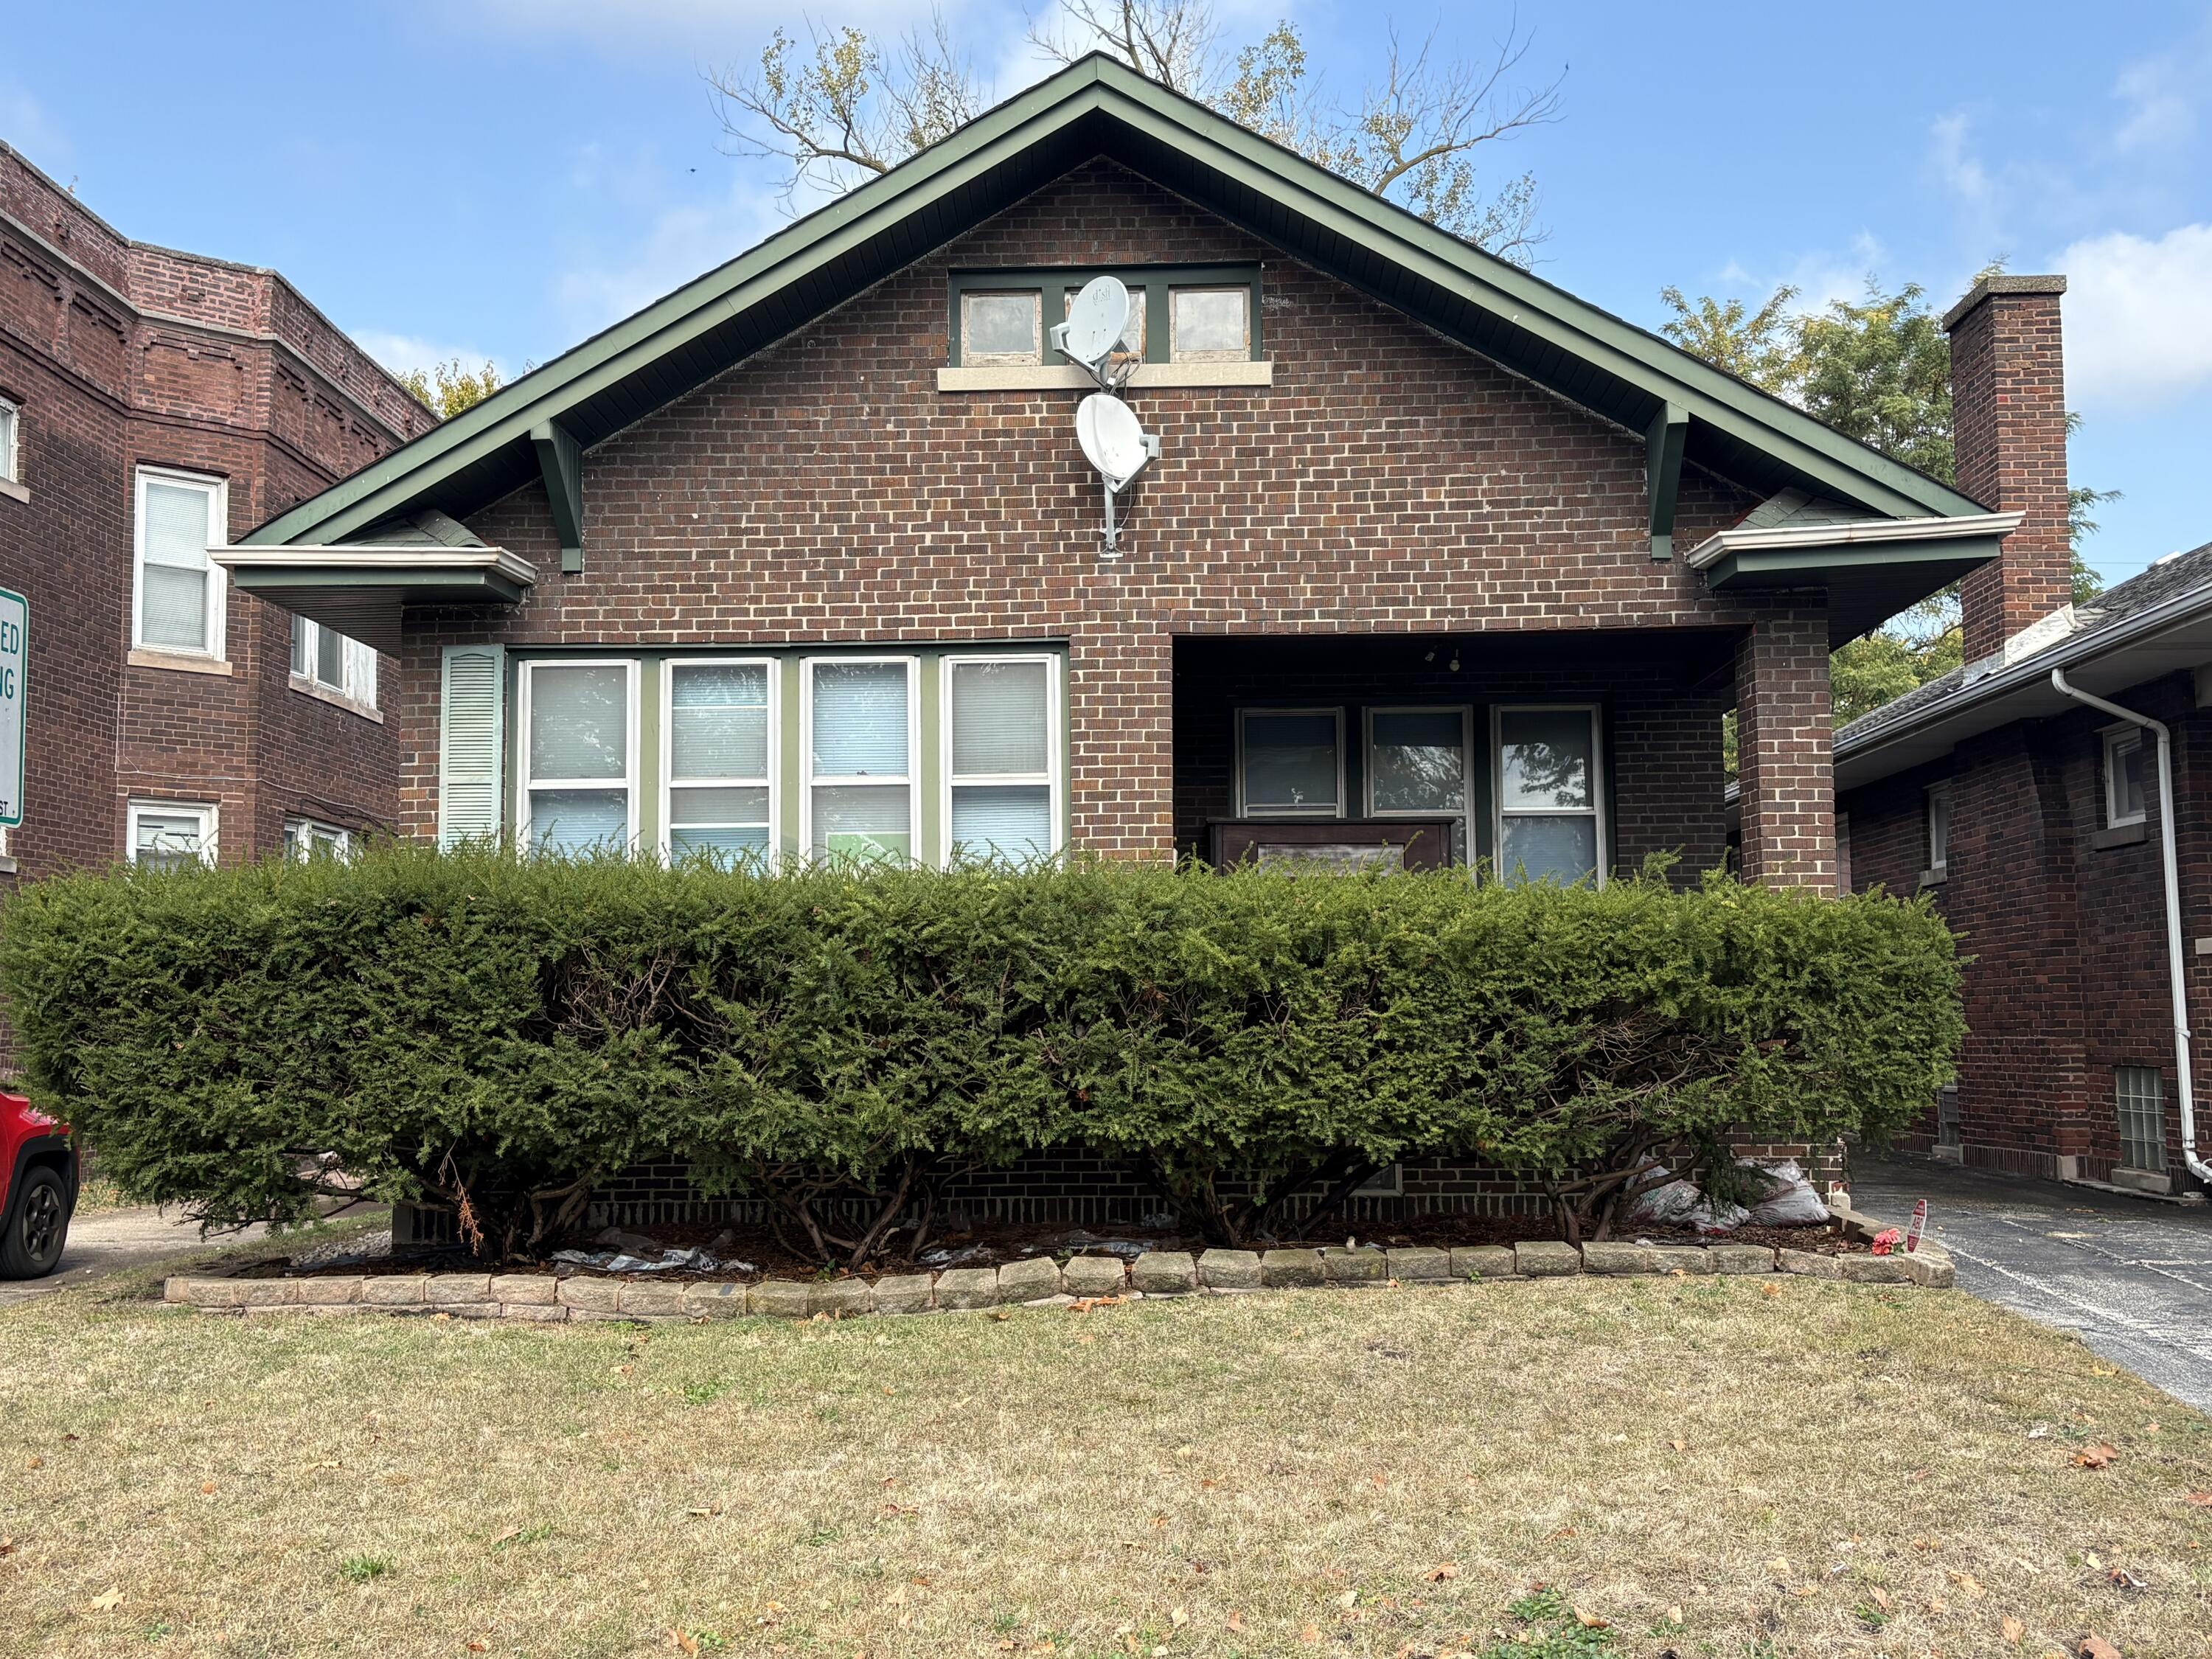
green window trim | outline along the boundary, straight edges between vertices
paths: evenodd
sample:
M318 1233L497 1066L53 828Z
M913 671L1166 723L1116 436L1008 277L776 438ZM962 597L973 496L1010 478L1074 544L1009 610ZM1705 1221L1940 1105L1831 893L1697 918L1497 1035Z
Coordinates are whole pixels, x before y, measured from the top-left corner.
M969 293L1036 293L1041 295L1041 333L1044 337L1037 366L1064 366L1070 361L1049 344L1049 329L1064 316L1066 299L1097 276L1110 275L1144 292L1146 312L1144 362L1152 365L1171 363L1171 293L1184 289L1243 288L1249 293L1249 361L1263 362L1261 267L1256 264L1228 265L1163 264L956 270L950 274L948 299L948 366L962 368L963 298Z
M917 860L940 866L951 859L952 791L951 667L981 661L1046 664L1046 772L1011 779L1011 786L1048 787L1050 854L1061 854L1069 840L1066 651L1063 641L980 642L925 645L875 644L732 647L621 653L600 649L506 651L502 787L507 826L518 846L530 844L530 791L551 786L530 775L532 682L545 668L623 665L628 672L627 763L623 775L593 786L628 791L629 844L665 859L673 855L673 696L679 667L759 665L768 669L768 769L769 848L778 866L804 860L812 842L815 784L811 725L814 665L897 663L908 665L908 770L899 780L908 791L910 843ZM441 801L450 782L441 764Z

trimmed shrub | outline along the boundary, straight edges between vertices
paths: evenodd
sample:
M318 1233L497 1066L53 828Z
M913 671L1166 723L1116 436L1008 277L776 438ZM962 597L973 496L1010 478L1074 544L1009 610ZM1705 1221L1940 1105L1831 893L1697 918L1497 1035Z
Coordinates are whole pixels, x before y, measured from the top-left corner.
M1685 893L1653 876L1595 890L1470 884L1461 874L1308 877L1083 862L1060 870L807 871L778 876L602 857L571 860L395 846L355 860L64 877L26 889L0 915L0 978L33 1097L97 1145L105 1172L137 1199L179 1203L212 1223L301 1219L319 1192L341 1188L452 1208L480 1253L499 1257L543 1243L580 1215L594 1184L647 1157L684 1157L705 1190L757 1195L791 1244L824 1261L865 1261L900 1224L927 1229L945 1180L1046 1148L1131 1159L1194 1226L1218 1243L1266 1236L1290 1194L1322 1184L1334 1199L1401 1156L1477 1158L1544 1182L1572 1228L1605 1231L1625 1183L1661 1147L1890 1133L1915 1119L1948 1074L1962 1030L1952 939L1925 903L1771 892L1715 878Z

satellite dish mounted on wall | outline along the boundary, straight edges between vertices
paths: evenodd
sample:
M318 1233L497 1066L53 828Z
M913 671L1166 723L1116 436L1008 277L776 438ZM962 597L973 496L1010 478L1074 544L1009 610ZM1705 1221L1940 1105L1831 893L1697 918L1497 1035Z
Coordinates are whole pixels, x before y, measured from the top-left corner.
M1114 391L1125 383L1136 365L1137 354L1127 347L1133 301L1126 286L1116 277L1101 275L1086 284L1071 305L1066 320L1049 331L1054 346L1091 376L1103 390Z
M1109 556L1118 552L1115 511L1115 499L1160 452L1159 438L1144 432L1134 413L1121 399L1107 392L1089 393L1079 406L1076 421L1078 438L1085 455L1103 480L1105 515L1104 544Z

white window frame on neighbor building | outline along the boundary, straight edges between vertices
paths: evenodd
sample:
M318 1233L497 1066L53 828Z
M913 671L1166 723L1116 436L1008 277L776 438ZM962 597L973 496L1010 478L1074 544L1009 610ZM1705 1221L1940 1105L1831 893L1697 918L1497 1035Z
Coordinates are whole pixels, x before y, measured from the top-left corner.
M1929 786L1925 792L1924 825L1928 872L1938 878L1948 876L1948 850L1954 793L1948 782Z
M766 656L674 656L665 659L659 667L660 733L659 763L659 850L664 860L674 858L674 796L679 789L717 787L766 787L768 793L766 860L773 864L778 857L781 805L781 665L780 659ZM759 778L727 777L673 779L674 702L677 676L682 670L705 667L744 667L763 669L766 682L766 777ZM752 826L731 824L686 824L687 829L725 829Z
M377 653L367 645L308 617L294 615L290 678L295 689L322 693L368 710L377 709ZM336 640L340 645L340 679L335 684L321 676L321 647L325 639Z
M1291 705L1256 705L1236 708L1235 715L1234 772L1234 816L1242 818L1324 820L1345 818L1346 811L1347 774L1345 738L1345 709L1340 706ZM1335 801L1326 808L1274 805L1254 805L1249 802L1246 783L1246 726L1249 717L1328 716L1334 721Z
M945 655L939 659L939 788L940 863L949 865L953 860L953 797L955 787L1045 787L1048 792L1048 842L1045 856L1056 856L1062 849L1061 823L1063 816L1060 659L1055 653L983 652ZM954 775L954 682L959 665L1039 664L1044 668L1046 767L1042 772Z
M286 819L283 827L286 850L289 856L305 859L324 851L342 861L350 858L355 849L355 833L347 828L310 818L295 817Z
M1601 706L1594 702L1498 703L1491 708L1488 738L1492 799L1492 864L1500 879L1512 879L1504 865L1505 828L1508 819L1588 817L1594 821L1595 868L1592 873L1595 886L1601 888L1607 884L1610 859L1610 842ZM1503 745L1504 722L1513 714L1577 713L1587 715L1590 754L1589 806L1586 809L1508 809L1505 805Z
M20 485L22 482L21 472L21 435L22 421L21 404L12 399L0 396L0 482Z
M133 799L128 802L126 816L126 860L134 865L139 863L139 837L142 819L149 817L190 818L196 821L197 854L203 865L212 866L216 861L219 833L219 809L215 804Z
M203 658L216 663L226 662L227 574L210 556L206 560L204 613L202 644L198 647L149 643L144 637L147 495L149 484L200 489L208 498L210 547L227 543L228 482L220 477L154 466L139 466L134 475L132 646L136 649L167 655Z
M1375 818L1455 817L1464 820L1472 813L1475 799L1472 708L1465 704L1380 704L1363 708L1363 762L1364 805L1367 816ZM1375 804L1375 721L1377 716L1386 717L1402 714L1449 714L1459 717L1462 763L1461 785L1462 802L1461 808L1382 808Z
M800 658L800 781L799 848L802 858L816 859L815 799L818 787L890 786L903 784L908 793L908 844L910 862L925 858L921 793L921 659L902 654L809 655ZM817 775L814 770L814 694L817 666L898 665L906 673L907 769L903 775Z
M560 790L604 793L620 787L626 801L626 844L635 846L638 832L640 749L640 664L635 658L539 658L522 662L518 672L514 817L513 821L528 844L532 836L531 799L534 792ZM625 687L625 769L620 776L577 779L538 778L532 772L532 725L534 683L538 673L589 668L623 670Z
M2142 729L2130 724L2111 727L2103 733L2103 756L2105 821L2107 829L2146 823L2150 779L2142 763L2148 753ZM2131 811L2126 811L2121 791L2124 759L2131 753L2135 757L2142 779L2142 801Z

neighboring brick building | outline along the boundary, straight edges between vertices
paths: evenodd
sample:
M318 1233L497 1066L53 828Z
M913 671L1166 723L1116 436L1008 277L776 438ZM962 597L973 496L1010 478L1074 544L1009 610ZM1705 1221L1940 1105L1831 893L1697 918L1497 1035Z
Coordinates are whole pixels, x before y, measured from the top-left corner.
M2212 862L2212 546L2172 557L2079 608L2071 604L2061 317L2062 277L2002 276L1981 282L1950 313L1960 485L2025 516L1999 558L1963 584L1966 666L1851 724L1835 740L1838 819L1851 886L1933 893L1966 951L1968 1036L1957 1087L1907 1144L1993 1170L2177 1193L2191 1188L2172 997L2157 733L2121 716L2118 708L2166 723L2171 731L2176 890L2189 1024L2207 1027ZM2118 708L2089 707L2052 682L2057 669L2073 689Z
M1334 858L1387 857L1414 831L1450 856L1581 878L1678 851L1685 879L1725 855L1722 717L1740 708L1745 870L1758 880L1833 887L1827 651L1992 556L2014 520L1839 435L1794 410L1100 58L1088 58L247 537L222 556L237 583L371 640L402 662L403 822L413 834L809 854L873 848L937 862L957 845L1020 854L1075 845L1141 856L1322 842ZM1103 546L1102 488L1073 426L1084 376L1048 343L1067 295L1102 272L1139 295L1126 338L1142 361L1123 395L1163 449L1119 501L1120 545Z
M0 143L0 584L28 598L30 662L25 818L5 838L7 881L132 856L251 858L296 836L335 837L397 818L398 732L379 709L375 654L303 625L295 673L295 618L231 586L205 551L430 428L435 419L275 273L128 241L6 145Z

